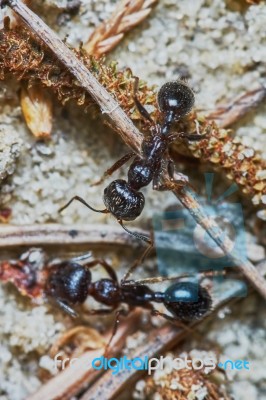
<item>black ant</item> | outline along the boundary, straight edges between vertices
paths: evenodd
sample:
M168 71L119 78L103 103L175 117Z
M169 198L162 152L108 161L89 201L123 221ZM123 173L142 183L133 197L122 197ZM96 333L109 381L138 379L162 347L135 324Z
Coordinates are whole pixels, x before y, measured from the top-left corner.
M111 213L125 230L134 236L147 242L151 242L151 240L145 236L130 231L124 226L123 221L134 221L141 213L145 204L145 197L139 190L152 182L154 190L169 190L168 184L160 184L161 177L166 167L170 180L181 186L187 185L187 182L182 180L175 180L174 175L174 162L170 157L168 151L169 145L177 139L196 140L201 140L206 135L179 133L170 133L172 123L179 120L190 112L194 104L194 94L187 84L181 81L170 82L163 85L159 91L157 100L163 119L162 124L156 124L147 111L137 98L138 79L136 77L134 92L134 100L139 113L147 120L151 123L150 135L143 139L141 151L141 156L137 155L133 152L128 153L120 159L109 169L105 173L102 179L95 184L100 184L103 180L121 167L134 156L136 156L129 168L128 173L128 181L120 179L115 180L108 185L105 189L103 199L106 208L103 210L97 210L90 206L85 200L78 196L74 196L68 203L59 210L59 213L70 205L72 201L77 200L95 212L106 213Z
M78 316L73 306L83 304L88 296L91 296L100 303L110 308L90 310L87 313L91 315L101 315L108 314L116 310L116 316L112 336L106 348L107 349L117 330L120 316L125 316L136 307L141 307L145 309L149 309L153 315L158 315L176 324L180 321L188 322L196 320L202 317L210 310L212 302L211 298L207 290L201 285L192 281L177 281L173 283L163 292L151 290L144 282L156 283L165 280L171 280L174 278L154 278L136 281L132 280L128 281L126 278L145 256L147 248L143 256L131 267L123 279L119 283L115 270L105 261L96 259L82 265L74 260L60 262L53 266L46 283L46 294L53 298L60 307L66 312L73 317ZM100 279L92 282L91 268L99 264L102 266L109 277ZM163 303L165 307L171 314L170 315L160 312L153 307L152 302L159 303ZM128 311L120 307L122 303L128 304Z

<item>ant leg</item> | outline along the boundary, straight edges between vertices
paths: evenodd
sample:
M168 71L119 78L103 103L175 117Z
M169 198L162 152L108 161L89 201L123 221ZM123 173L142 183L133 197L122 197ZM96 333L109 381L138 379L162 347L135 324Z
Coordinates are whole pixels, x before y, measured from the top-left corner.
M86 260L86 259L91 258L92 254L93 253L90 252L83 254L79 256L74 257L69 260L72 262L78 262Z
M142 117L150 122L154 125L154 122L150 115L143 105L140 102L137 97L137 93L139 84L139 78L137 77L135 77L134 88L134 92L133 96L135 104L138 110Z
M144 260L150 252L154 245L154 241L155 240L151 239L152 240L150 244L145 250L141 256L142 257L138 258L128 270L120 282L120 285L123 286L134 284L135 281L129 281L128 279L129 277L133 272Z
M126 225L124 225L122 220L118 219L117 220L118 222L125 231L131 235L150 244L152 243L150 242L152 242L150 238L145 235L142 235L142 234L130 231L129 229L124 226Z
M175 187L182 188L186 186L188 186L196 192L195 188L186 180L180 179L176 179L174 175L175 171L174 162L170 159L167 164L167 169L170 181L169 183L165 183L163 184L160 182L161 172L157 173L155 173L153 180L153 189L159 191L166 191L175 189Z
M84 263L84 267L92 268L98 264L99 264L103 267L106 272L110 277L110 278L116 282L118 282L117 276L114 270L113 269L105 260L101 259L96 259L92 261L85 264Z
M212 278L218 276L222 276L226 275L226 271L218 271L213 270L209 271L205 271L193 274L182 274L178 276L172 277L162 277L162 276L151 278L146 278L142 279L134 280L134 282L129 281L124 283L124 285L141 285L154 284L163 282L168 281L175 281L186 278L191 278L199 280L200 282L205 278Z
M168 174L171 181L174 181L175 166L173 160L171 159L169 159L167 167Z
M75 200L80 202L90 209L95 212L104 213L108 213L110 212L106 209L102 210L97 210L90 206L85 200L78 196L74 196L68 203L59 209L59 213L60 213L65 209Z
M74 318L77 318L78 316L78 315L75 310L71 308L68 304L63 301L59 299L57 299L55 298L54 300L60 308L64 311L69 315Z
M129 314L130 310L119 309L117 312L116 310L115 319L111 336L108 343L107 344L105 348L104 354L104 358L105 356L107 359L109 349L112 341L117 331L120 321L120 316L126 316Z
M205 134L204 135L200 134L188 134L183 132L181 133L175 133L168 136L167 140L169 144L173 142L178 139L186 140L191 141L199 141L206 138L209 135Z
M172 159L169 156L168 166L167 164L167 169L170 181L175 183L176 184L181 187L186 186L190 186L195 192L195 188L187 181L189 180L176 179L175 176L175 165Z
M110 176L116 171L120 168L136 154L133 152L129 152L131 153L128 153L122 157L111 167L105 171L101 179L90 185L91 187L96 186L102 183L106 178Z
M111 309L97 309L87 310L84 312L88 315L106 315L112 313L114 311L113 308L109 308Z
M159 316L170 322L177 327L181 328L183 329L189 333L195 335L199 340L199 338L202 339L202 337L196 333L193 329L188 326L180 321L175 319L176 318L172 317L165 313L163 313L153 308L151 312L151 315L154 316Z
M153 190L161 191L165 191L170 190L172 189L171 185L166 183L164 184L163 185L160 181L161 176L161 172L157 172L159 173L155 173L153 180Z
M186 132L175 133L168 135L167 140L169 144L173 142L178 139L182 139L190 141L199 141L208 137L210 135L208 134L203 134L203 135L200 133L199 124L197 120L195 120L196 129L196 133L187 134Z

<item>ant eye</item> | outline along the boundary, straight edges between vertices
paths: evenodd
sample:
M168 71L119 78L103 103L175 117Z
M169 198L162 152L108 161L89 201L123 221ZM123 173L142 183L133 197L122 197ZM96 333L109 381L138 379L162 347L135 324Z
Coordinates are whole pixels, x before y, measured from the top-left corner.
M189 113L194 105L195 97L193 91L184 83L180 81L174 81L176 82L171 82L164 84L161 88L158 93L158 103L159 107L162 112L167 114L172 113L174 114L175 118L179 118Z

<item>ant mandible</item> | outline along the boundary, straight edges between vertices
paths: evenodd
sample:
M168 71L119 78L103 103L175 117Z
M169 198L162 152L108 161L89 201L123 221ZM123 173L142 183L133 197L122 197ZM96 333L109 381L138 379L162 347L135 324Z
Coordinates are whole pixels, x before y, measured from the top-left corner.
M195 97L193 92L185 82L179 81L170 82L163 85L159 90L157 99L159 108L162 114L163 120L161 125L155 123L145 108L137 98L138 79L136 77L134 91L134 99L136 107L143 118L149 121L151 125L150 134L143 139L140 156L131 151L120 159L110 168L105 172L101 180L94 185L101 183L103 180L121 167L134 156L136 156L129 168L128 173L128 181L120 179L112 181L104 190L103 200L106 208L103 210L98 210L92 207L81 197L75 196L64 206L58 211L61 212L66 208L75 200L80 202L95 212L106 213L111 213L125 230L132 235L147 242L151 243L151 240L145 236L131 231L124 226L123 221L134 221L141 213L145 204L145 199L143 194L139 190L152 182L154 190L169 190L169 185L160 183L161 176L166 166L170 181L174 182L178 185L184 186L188 183L182 180L178 181L174 179L174 162L170 157L168 151L169 145L177 139L196 140L201 140L206 135L179 133L170 133L172 123L179 120L190 112L194 104Z
M185 322L195 321L203 316L211 309L212 301L208 291L200 284L189 280L172 283L165 291L153 291L145 284L141 284L142 280L135 281L133 280L128 281L124 279L137 266L136 262L123 279L119 283L115 270L105 261L96 259L82 265L74 260L64 261L53 266L46 283L46 294L54 299L59 306L66 312L73 317L78 316L73 306L81 304L85 302L87 296L92 296L97 302L109 308L106 308L86 311L91 315L102 315L111 313L116 310L116 314L113 332L105 351L105 355L117 330L121 315L127 316L134 308L139 307L150 310L153 315L160 316L173 323L182 325L182 321ZM90 269L99 264L102 266L109 277L100 279L93 282ZM164 304L165 308L172 314L170 315L160 312L153 307L152 302ZM159 278L144 279L143 282L155 283L167 280L171 280L174 278ZM124 303L128 305L128 310L119 307ZM141 261L147 253L147 250L141 258Z

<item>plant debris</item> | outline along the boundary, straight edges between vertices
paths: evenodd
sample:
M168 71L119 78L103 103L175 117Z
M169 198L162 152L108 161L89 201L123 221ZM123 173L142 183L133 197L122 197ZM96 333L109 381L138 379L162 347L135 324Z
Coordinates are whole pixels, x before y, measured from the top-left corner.
M157 0L124 0L119 2L117 7L111 16L109 20L105 21L97 27L84 45L84 48L88 54L90 54L97 58L102 56L109 52L123 39L126 32L127 32L147 18L151 11L153 6L157 3Z
M41 139L48 139L51 137L52 127L52 101L50 95L44 89L36 85L32 86L26 86L28 87L23 86L21 92L21 107L28 127L35 137Z
M30 85L39 82L44 86L52 88L63 104L70 100L74 100L87 110L96 103L79 84L67 69L61 65L49 51L24 28L9 29L5 28L0 31L0 79L4 79L8 72L12 72L19 79L28 80ZM201 134L207 134L208 139L188 144L191 155L203 162L211 163L225 171L227 177L238 184L245 195L251 197L254 205L263 207L266 193L266 161L262 159L260 153L242 144L241 138L232 138L231 131L219 128L214 122L209 122L208 117L204 118L195 114L191 116L185 126L181 126L180 130L186 129L191 132L195 129L195 121L198 117ZM135 108L133 96L134 76L131 70L119 71L116 63L105 64L103 59L97 60L93 57L87 55L81 50L77 51L73 50L78 57L100 82L116 99L122 108L134 122L141 122L141 129L147 132L149 128L149 123L144 121ZM150 115L157 121L159 113L157 107L155 88L149 88L145 83L140 82L138 97L141 103L147 105L152 105L154 110ZM173 147L178 153L183 150L177 145ZM94 113L97 113L97 108L93 107Z

